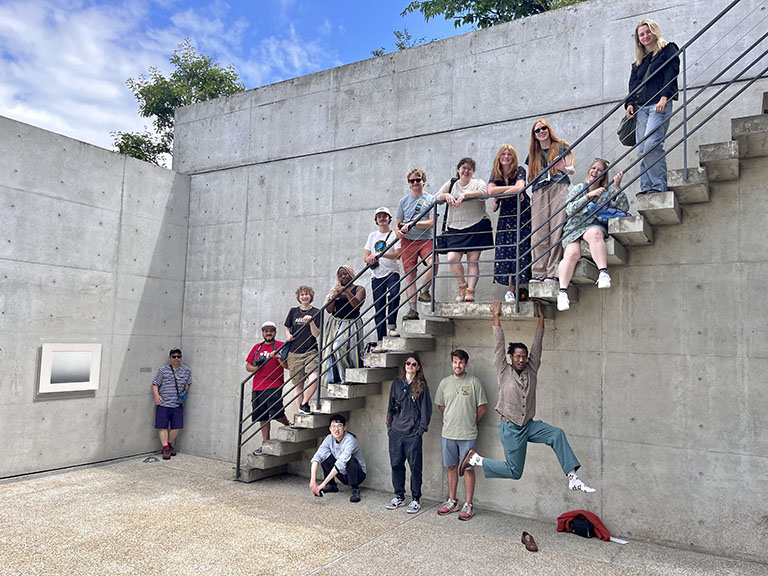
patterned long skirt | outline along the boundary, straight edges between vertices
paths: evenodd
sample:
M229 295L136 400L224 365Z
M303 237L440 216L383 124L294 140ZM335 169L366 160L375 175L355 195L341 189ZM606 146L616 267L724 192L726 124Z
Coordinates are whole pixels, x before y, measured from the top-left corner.
M323 373L321 381L324 387L329 383L345 383L344 373L347 368L357 368L362 367L362 357L364 345L363 337L364 336L362 318L350 319L342 319L330 316L326 328L322 353L323 363Z
M515 281L515 273L518 261L520 270L519 285L527 284L531 277L531 240L531 213L530 202L526 194L522 194L520 205L521 210L520 221L520 244L517 246L517 199L513 197L505 198L500 201L501 207L497 227L495 245L494 282L507 286L513 285Z

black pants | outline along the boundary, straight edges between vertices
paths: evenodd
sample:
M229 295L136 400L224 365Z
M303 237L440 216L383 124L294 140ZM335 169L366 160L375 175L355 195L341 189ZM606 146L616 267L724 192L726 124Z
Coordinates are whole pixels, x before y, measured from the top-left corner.
M335 479L338 478L343 484L351 486L353 488L358 488L361 483L365 480L366 475L362 470L356 458L352 457L347 463L346 469L346 473L342 474L341 472L337 473L336 477L327 484L330 485L335 485ZM326 477L330 474L336 463L336 459L333 455L329 455L321 464Z
M422 450L422 436L418 434L414 436L405 436L389 430L389 449L392 472L392 479L394 492L397 496L404 497L405 491L405 462L407 461L410 468L411 477L410 486L413 499L419 501L422 494L421 490L422 484L422 465L423 461Z

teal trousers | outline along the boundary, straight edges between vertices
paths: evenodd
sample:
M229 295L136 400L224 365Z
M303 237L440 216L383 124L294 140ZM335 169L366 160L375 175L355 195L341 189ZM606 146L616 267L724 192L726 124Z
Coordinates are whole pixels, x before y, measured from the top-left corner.
M486 478L504 478L519 479L523 473L527 451L527 442L546 444L552 448L558 459L564 474L580 467L580 463L573 452L562 429L550 425L541 421L530 420L525 426L520 426L503 418L499 426L499 436L504 450L506 461L500 461L484 458L482 466Z

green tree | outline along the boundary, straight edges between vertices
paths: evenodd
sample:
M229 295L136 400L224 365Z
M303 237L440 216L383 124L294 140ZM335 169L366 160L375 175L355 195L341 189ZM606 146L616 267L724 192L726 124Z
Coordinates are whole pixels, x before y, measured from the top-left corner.
M404 27L402 31L398 30L393 31L393 35L395 36L395 46L397 50L402 50L416 46L422 45L437 39L427 40L426 36L418 39L414 39L406 27ZM386 52L385 47L381 47L378 49L372 50L371 53L374 57L383 56Z
M174 118L176 108L243 91L247 88L240 80L232 65L222 68L214 58L197 53L188 37L175 50L169 60L175 68L167 79L156 67L149 67L149 77L142 75L137 78L129 78L126 83L139 103L139 114L145 118L152 118L154 133L146 129L142 132L112 132L116 149L121 153L160 165L164 156L172 153Z
M412 0L401 14L401 16L417 11L421 12L427 22L434 17L442 15L447 20L453 19L455 27L470 25L480 28L486 28L501 23L562 7L579 3L584 0Z

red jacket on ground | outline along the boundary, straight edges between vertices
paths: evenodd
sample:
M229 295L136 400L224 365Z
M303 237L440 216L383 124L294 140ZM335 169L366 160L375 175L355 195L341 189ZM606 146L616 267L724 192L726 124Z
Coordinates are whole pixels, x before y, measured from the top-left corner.
M597 515L585 510L575 510L573 511L567 512L558 517L558 521L557 532L570 532L570 525L572 520L579 516L583 516L593 524L595 536L604 541L610 541L610 536L609 532Z

